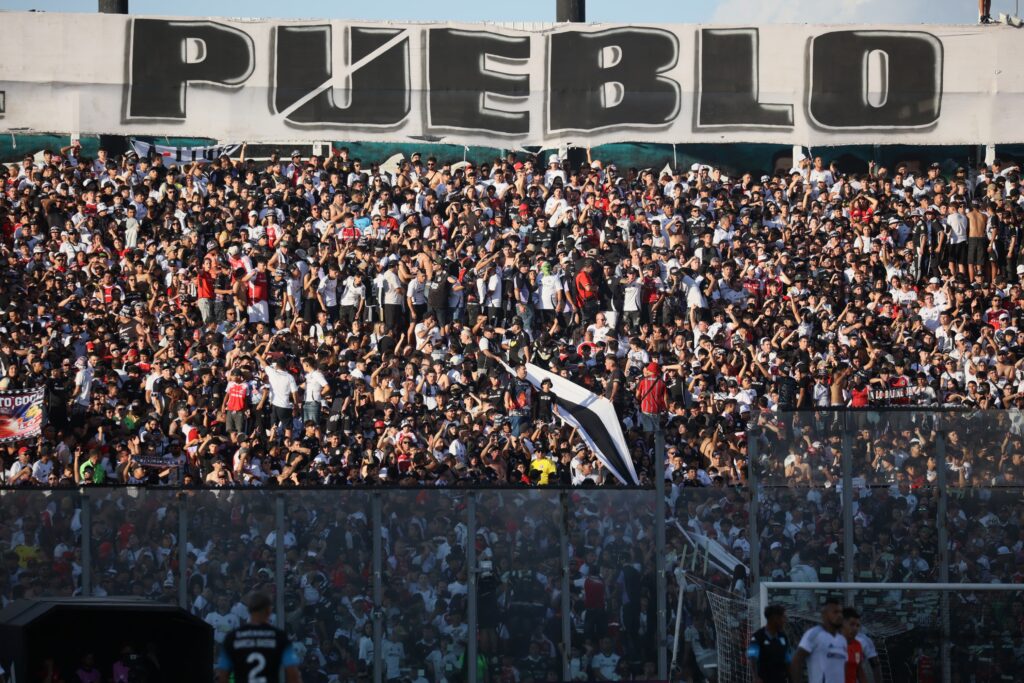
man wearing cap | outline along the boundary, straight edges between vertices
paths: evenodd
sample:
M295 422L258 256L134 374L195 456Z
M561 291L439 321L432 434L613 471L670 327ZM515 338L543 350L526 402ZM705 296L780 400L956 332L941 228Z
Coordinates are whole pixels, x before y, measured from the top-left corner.
M644 368L643 377L636 387L635 394L640 412L641 423L645 434L660 430L662 416L667 410L667 387L660 373L660 365L656 362L652 361Z
M21 446L17 452L17 458L6 473L6 485L11 486L30 483L32 478L32 463L30 462L29 451L27 447Z

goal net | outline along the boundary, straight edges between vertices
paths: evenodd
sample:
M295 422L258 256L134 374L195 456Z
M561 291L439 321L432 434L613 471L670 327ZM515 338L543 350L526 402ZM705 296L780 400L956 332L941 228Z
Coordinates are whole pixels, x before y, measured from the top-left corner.
M969 680L997 682L1019 680L1020 662L1024 660L1024 584L927 584L762 582L757 600L742 600L710 590L707 595L716 631L719 683L747 683L752 679L745 652L751 633L763 625L762 606L776 603L787 608L787 639L795 646L803 632L820 621L820 610L827 597L836 596L861 614L862 631L870 638L878 652L878 666L868 678L879 683L944 683Z

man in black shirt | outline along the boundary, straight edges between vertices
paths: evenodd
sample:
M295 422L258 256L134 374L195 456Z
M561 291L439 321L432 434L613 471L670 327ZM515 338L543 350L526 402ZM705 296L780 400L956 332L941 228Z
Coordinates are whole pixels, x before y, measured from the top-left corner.
M776 390L778 394L778 399L777 403L780 410L795 410L797 406L800 386L797 381L790 374L790 369L787 365L783 365L780 369L780 373L776 381Z
M555 420L554 410L555 402L555 397L552 391L552 381L546 377L541 383L541 390L536 394L534 404L534 421L540 423L549 424L553 424Z
M530 362L530 336L524 331L523 324L523 320L518 316L513 318L510 329L500 330L504 335L504 340L502 346L506 348L509 363L513 365Z
M438 325L442 329L442 333L447 333L447 328L450 322L450 312L448 307L449 289L454 280L443 267L437 267L433 277L425 285L426 290L427 310L435 315Z
M616 359L613 355L605 355L605 362L604 395L612 403L620 419L626 415L627 409L626 399L628 395L628 391L626 387L625 376Z
M801 363L796 365L797 400L796 405L797 410L809 410L813 408L813 391L814 381L804 364Z
M249 600L250 622L230 632L225 638L216 668L218 683L227 683L234 672L234 680L241 683L270 683L281 680L281 672L283 671L285 683L301 683L298 657L286 634L269 623L272 606L271 597L263 593L254 593Z
M790 683L790 669L789 664L792 658L792 648L784 633L786 621L785 609L780 605L769 605L763 610L767 621L766 626L753 633L747 651L747 656L750 663L753 683Z

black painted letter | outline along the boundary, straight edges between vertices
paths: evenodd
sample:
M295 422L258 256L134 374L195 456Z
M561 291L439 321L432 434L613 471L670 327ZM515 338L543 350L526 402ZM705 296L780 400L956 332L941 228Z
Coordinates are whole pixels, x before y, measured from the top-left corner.
M530 59L530 41L528 37L507 36L489 32L480 32L445 28L428 30L429 123L431 128L452 128L515 135L529 132L529 112L494 108L493 103L512 99L527 99L530 89L529 76L525 74L502 73L485 68L487 56L497 61L520 62ZM486 100L490 96L493 106L488 106Z
M674 67L678 58L677 38L670 32L657 29L622 28L589 33L571 31L555 33L550 36L549 80L549 122L551 131L589 131L612 127L647 127L669 125L679 113L680 91L677 82L663 75Z
M700 79L698 84L697 127L735 126L750 127L793 127L793 106L788 104L763 104L759 102L758 30L754 28L734 29L702 29L700 33Z
M933 35L921 32L877 31L851 31L828 32L813 39L811 47L811 91L808 106L811 123L823 129L892 128L912 128L932 125L938 120L941 106L943 59L942 43ZM882 65L881 80L873 90L877 101L870 102L868 65L871 53L877 53L878 63Z
M400 40L394 40L404 29L353 27L349 29L348 66L356 65L376 50L383 48L381 52L338 81L347 102L340 105L335 101L335 88L325 85L332 79L332 30L329 24L309 26L282 25L276 29L274 77L272 108L276 115L287 111L286 122L299 125L342 125L395 126L405 119L410 110L409 53L408 35ZM315 96L289 112L298 101L315 92Z
M188 83L204 83L229 87L241 86L249 77L254 69L254 51L252 37L238 29L211 21L183 21L138 18L132 20L129 87L126 113L128 118L184 119L186 115L186 96Z

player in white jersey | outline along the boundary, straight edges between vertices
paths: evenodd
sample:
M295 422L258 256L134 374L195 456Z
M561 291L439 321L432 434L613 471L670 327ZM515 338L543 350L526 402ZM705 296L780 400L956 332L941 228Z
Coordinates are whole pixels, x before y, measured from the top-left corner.
M840 631L843 624L842 604L837 598L829 598L822 609L822 623L806 631L801 639L791 665L791 679L795 681L803 680L802 673L805 663L808 673L808 683L845 683L845 668L848 652L848 642Z
M876 646L870 636L862 630L857 633L856 639L861 643L865 661L869 664L865 668L868 674L869 683L882 683L882 676L881 665Z

